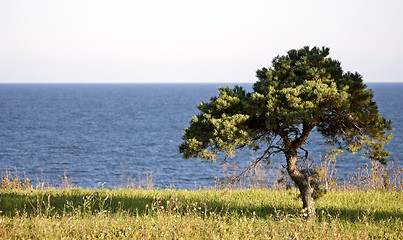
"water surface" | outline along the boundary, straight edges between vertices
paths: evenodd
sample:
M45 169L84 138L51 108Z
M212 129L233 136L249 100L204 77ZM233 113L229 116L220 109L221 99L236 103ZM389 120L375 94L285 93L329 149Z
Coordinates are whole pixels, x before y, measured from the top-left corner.
M161 188L172 187L193 189L202 186L211 186L214 182L214 178L223 176L220 162L210 163L195 159L186 161L179 156L178 149L184 129L188 126L191 117L197 113L196 105L201 101L205 101L218 93L217 88L220 84L80 84L1 84L0 92L0 168L15 171L32 179L48 179L55 185L59 184L62 176L66 174L70 180L82 187L96 187L100 183L110 187L121 185L122 176L145 181L145 173L152 171L153 184ZM387 147L392 153L391 160L400 163L403 155L403 138L402 98L403 84L368 84L369 88L373 89L381 114L393 121L393 132L395 137ZM337 165L339 178L343 178L369 161L360 157L346 154L339 157ZM309 148L312 158L325 152L327 148L318 134L312 134ZM243 151L234 159L241 167L246 167L252 156L250 151ZM244 84L249 91L252 84ZM279 166L276 158L272 166Z

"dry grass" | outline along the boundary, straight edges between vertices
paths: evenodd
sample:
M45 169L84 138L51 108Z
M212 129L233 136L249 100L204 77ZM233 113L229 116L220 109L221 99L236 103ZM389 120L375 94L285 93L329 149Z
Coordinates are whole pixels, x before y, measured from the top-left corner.
M403 194L395 191L377 192L335 192L327 194L317 202L318 218L313 221L306 221L299 211L300 207L296 191L251 189L247 190L201 190L197 191L177 190L155 190L122 189L118 190L50 189L45 190L13 189L2 191L0 201L1 210L0 221L0 238L5 239L25 238L50 239L61 239L65 238L76 239L92 238L117 239L131 238L146 239L279 239L289 238L294 239L366 239L379 238L402 239L403 228L402 223L403 212L401 205Z
M296 189L286 190L286 183L275 181L282 177L280 172L268 172L260 165L236 186L223 185L217 178L217 187L205 190L157 190L152 188L152 173L147 175L146 183L126 186L116 189L84 189L73 186L65 176L58 187L51 187L48 181L38 181L34 183L26 177L22 178L15 172L3 171L0 186L0 239L174 239L403 239L403 212L402 169L397 167L387 167L374 163L359 170L342 184L338 184L333 162L328 158L317 166L318 172L317 179L322 187L326 187L327 193L316 200L317 219L306 221L301 212L301 205ZM229 180L236 172L236 166L225 165Z

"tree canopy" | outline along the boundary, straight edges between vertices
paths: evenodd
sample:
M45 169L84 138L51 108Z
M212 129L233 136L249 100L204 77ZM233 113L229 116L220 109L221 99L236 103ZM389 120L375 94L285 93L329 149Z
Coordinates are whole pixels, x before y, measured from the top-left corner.
M391 123L380 116L371 90L367 90L359 73L343 72L340 62L329 57L329 48L305 47L299 50L291 50L284 56L278 56L273 59L271 68L263 68L257 71L258 81L254 84L252 93L246 92L242 87L236 86L232 89L228 87L219 89L219 96L210 98L210 102L203 102L198 105L200 113L191 120L189 128L184 131L183 143L180 147L180 151L185 158L198 157L210 160L216 160L218 152L223 152L226 157L233 156L237 149L245 147L256 149L264 149L268 156L271 151L284 151L291 142L297 149L302 147L314 127L326 138L327 142L354 153L362 150L365 156L383 163L390 152L383 150L383 143L387 143L390 138Z

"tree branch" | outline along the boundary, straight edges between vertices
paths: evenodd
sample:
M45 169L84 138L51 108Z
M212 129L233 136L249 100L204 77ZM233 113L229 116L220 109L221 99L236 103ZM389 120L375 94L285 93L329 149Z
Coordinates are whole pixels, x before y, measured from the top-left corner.
M244 175L253 168L255 168L258 163L264 159L268 159L273 153L277 153L283 151L283 149L279 147L275 146L271 146L267 149L266 149L262 156L258 158L246 169L237 176L230 181L230 184L233 184L243 178ZM274 148L278 150L275 151L269 151ZM265 155L269 154L268 155L268 156Z
M303 126L303 130L300 137L296 138L291 144L293 144L295 148L299 148L304 144L310 133L313 128L314 128L315 124L311 123L305 123L304 121Z

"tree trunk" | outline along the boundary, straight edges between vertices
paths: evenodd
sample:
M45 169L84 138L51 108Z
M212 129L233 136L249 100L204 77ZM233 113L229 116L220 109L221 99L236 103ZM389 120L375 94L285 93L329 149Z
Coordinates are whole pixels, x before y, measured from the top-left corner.
M313 189L310 184L309 176L306 176L299 171L297 165L297 149L290 149L285 153L287 161L287 170L289 175L296 184L300 192L301 198L303 203L304 215L307 218L313 218L316 216L315 207L312 195L313 193Z

